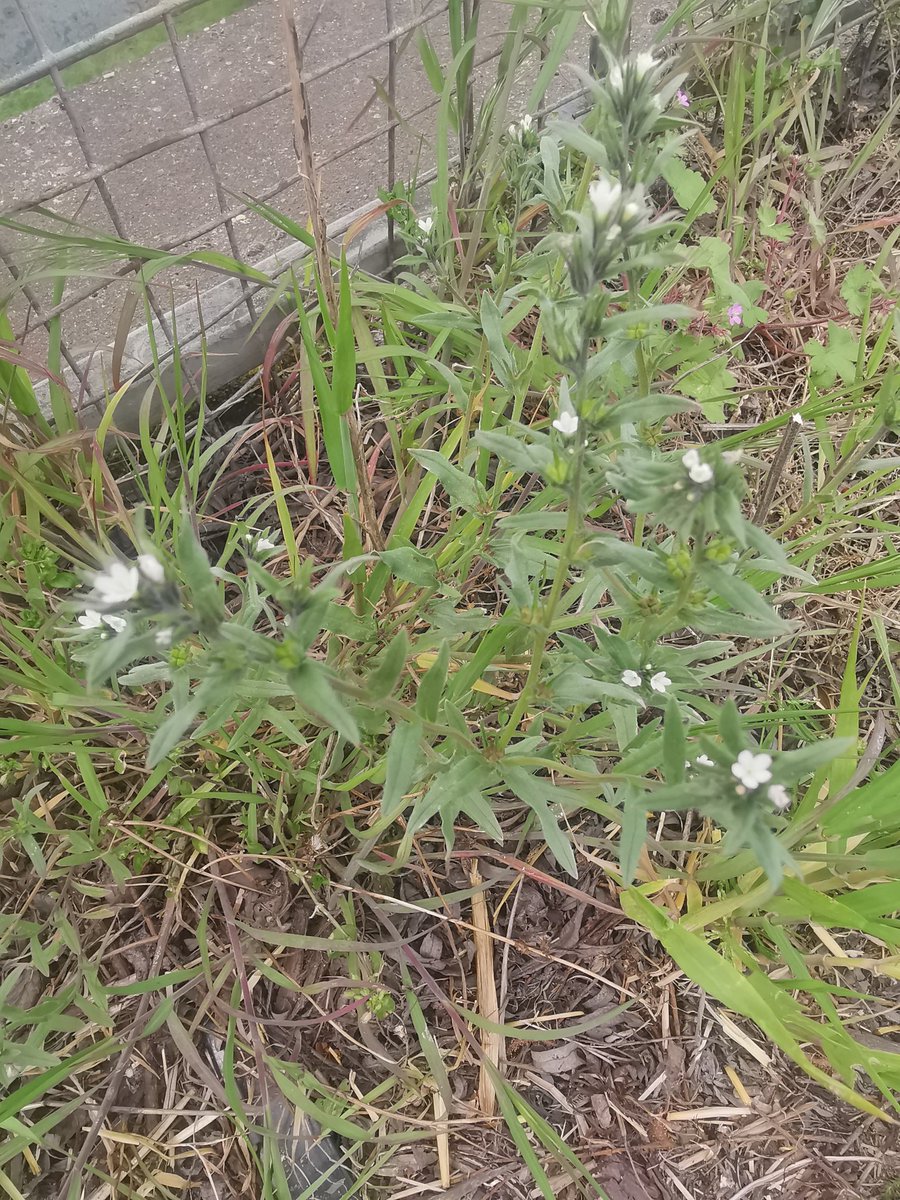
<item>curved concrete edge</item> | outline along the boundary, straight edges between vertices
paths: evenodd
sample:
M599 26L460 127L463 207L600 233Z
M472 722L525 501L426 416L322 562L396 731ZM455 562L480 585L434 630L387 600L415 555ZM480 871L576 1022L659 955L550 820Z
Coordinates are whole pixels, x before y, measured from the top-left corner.
M244 299L242 281L235 277L209 288L194 299L176 306L166 317L177 333L181 359L182 387L186 394L197 388L202 370L202 340L206 339L207 397L258 368L279 322L295 308L289 301L264 309L268 301L265 287L255 293L264 314L252 321ZM158 320L154 319L151 332L146 325L128 335L122 361L121 378L129 384L116 405L113 426L125 432L138 431L142 406L150 404L151 417L158 415L161 393L171 399L175 394L175 367L171 348L160 354L159 371L154 366L153 339L158 349L170 343ZM335 257L341 253L339 239L357 222L374 213L372 224L346 248L350 267L373 274L384 274L390 261L386 218L380 212L380 202L374 202L346 215L327 228ZM79 364L91 395L82 401L80 416L84 428L96 429L112 396L112 344L107 344ZM275 281L310 257L311 251L299 242L269 256L255 266ZM51 415L48 384L34 386L43 412ZM82 389L73 371L63 374L74 398Z

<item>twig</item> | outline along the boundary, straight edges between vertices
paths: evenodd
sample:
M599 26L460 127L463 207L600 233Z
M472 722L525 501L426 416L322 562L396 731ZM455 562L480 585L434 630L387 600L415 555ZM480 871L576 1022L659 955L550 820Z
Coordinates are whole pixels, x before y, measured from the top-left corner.
M320 182L312 150L312 138L308 100L302 76L304 44L301 45L290 0L281 0L281 8L287 64L293 107L293 129L294 147L298 162L298 172L304 182L310 219L313 229L317 265L328 308L333 321L337 320L337 305L327 241L327 228L321 208Z

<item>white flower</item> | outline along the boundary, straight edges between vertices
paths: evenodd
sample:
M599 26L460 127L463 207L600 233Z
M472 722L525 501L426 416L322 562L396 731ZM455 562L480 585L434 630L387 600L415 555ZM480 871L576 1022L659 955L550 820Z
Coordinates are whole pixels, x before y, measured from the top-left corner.
M140 554L137 559L137 565L140 572L149 582L156 584L162 583L165 578L165 574L164 567L154 555L150 554Z
M258 536L252 533L247 533L246 538L249 549L254 552L262 553L272 551L276 549L276 543L267 537L263 535Z
M799 413L794 413L792 416L792 422L800 426L805 424L804 420Z
M641 686L642 682L642 678L640 674L634 670L628 669L623 672L621 676L621 681L626 687L635 688Z
M512 123L508 128L508 135L511 139L522 143L525 133L530 132L533 127L533 120L530 114L525 114L519 122Z
M622 193L622 187L618 181L604 178L592 181L589 187L589 198L598 219L604 219L608 217L621 201Z
M689 449L682 457L682 462L688 471L691 481L700 484L709 482L713 477L713 471L711 466L700 461L699 452L695 449Z
M423 218L418 219L417 223L418 227L426 237L430 235L432 231L434 223L433 217L428 216Z
M653 691L660 694L665 694L671 685L672 681L664 671L659 671L652 676L650 682L650 686Z
M104 604L117 604L126 603L134 597L138 590L140 581L137 567L115 560L105 570L95 573L92 580L94 595Z
M767 792L768 798L774 807L779 811L784 811L791 805L791 797L787 790L784 786L775 784L769 787Z
M731 765L731 774L747 788L752 790L762 784L768 783L772 777L771 771L772 757L766 753L755 753L749 750L744 750L739 753L737 760Z
M88 608L84 613L77 618L78 623L82 628L89 629L101 628L104 624L116 632L124 630L127 624L126 620L113 614L102 614L96 610Z
M699 766L709 766L711 767L715 765L712 759L711 759L705 754L701 753L695 760L695 764Z
M166 648L171 645L173 638L173 630L164 628L157 631L155 635L155 643L157 647Z
M576 414L571 411L561 411L559 415L552 423L553 428L559 432L564 436L568 437L575 434L579 425L579 420Z

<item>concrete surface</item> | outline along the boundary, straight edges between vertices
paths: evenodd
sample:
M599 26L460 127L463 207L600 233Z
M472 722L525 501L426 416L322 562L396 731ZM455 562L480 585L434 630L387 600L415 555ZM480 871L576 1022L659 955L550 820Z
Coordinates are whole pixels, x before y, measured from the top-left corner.
M28 0L29 12L35 24L39 27L51 50L61 50L152 6L155 0ZM37 61L40 55L22 18L16 0L0 0L0 78L10 76Z
M193 123L189 105L169 46L80 87L73 95L74 108L90 142L94 162L102 163ZM209 117L267 93L286 79L277 0L258 0L249 7L184 39L183 49L203 117ZM156 246L213 219L219 212L210 171L197 136L110 173L107 183L131 241ZM243 194L259 195L282 180L293 184L272 203L297 220L306 216L293 148L290 100L284 97L210 131L209 138L225 188L235 199ZM0 125L0 211L84 170L84 157L58 99ZM309 87L314 148L319 162L340 153L362 135L379 133L388 121L381 102L367 103L387 69L387 49L383 48L329 73ZM320 11L320 0L297 0L296 9L301 36L320 12L306 50L307 70L333 62L377 39L385 31L384 0L330 0ZM323 168L323 201L329 222L375 198L386 181L386 139L382 136ZM63 317L63 333L80 357L112 342L128 284L116 283ZM435 98L411 41L398 65L398 108L407 115ZM235 222L243 258L254 263L284 248L290 240L252 213ZM423 170L432 160L433 111L413 121L398 136L398 173L403 177L418 160ZM113 232L96 187L88 184L50 204L54 211L96 229ZM180 270L158 278L155 289L166 310L221 279L203 272ZM499 47L510 15L503 0L484 0L478 55ZM24 267L44 305L50 307L49 284L32 252L24 257L19 236L0 230L0 239ZM184 247L231 251L221 228ZM429 28L439 57L446 62L445 18L438 16ZM393 0L395 27L414 16L413 0ZM575 74L562 68L557 95L576 87ZM65 0L71 4L139 4L144 0ZM38 330L29 337L29 351L39 354L45 335ZM29 326L28 314L20 303L14 311L19 331ZM584 38L572 53L573 61L584 63ZM73 290L85 285L82 278L73 280ZM51 6L60 0L33 0ZM527 80L516 91L523 96Z

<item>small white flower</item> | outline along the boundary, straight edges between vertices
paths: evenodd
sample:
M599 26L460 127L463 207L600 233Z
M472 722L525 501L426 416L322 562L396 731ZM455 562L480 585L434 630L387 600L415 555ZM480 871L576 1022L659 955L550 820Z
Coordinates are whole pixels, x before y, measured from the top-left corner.
M155 635L155 643L157 647L166 648L171 645L173 638L173 630L164 628L157 631Z
M598 219L606 219L620 203L622 195L622 187L618 181L600 177L590 183L589 190L589 198Z
M701 484L709 482L713 477L713 471L711 465L701 462L697 449L689 449L682 457L682 462L686 469L692 482Z
M568 437L575 434L579 425L579 420L576 414L570 411L561 411L559 415L552 423L553 428L560 432L563 436Z
M712 759L711 759L705 754L701 753L695 760L695 764L699 766L707 766L711 767L715 765Z
M774 808L781 812L785 810L791 805L791 797L787 790L784 786L775 784L769 787L767 795Z
M635 688L641 686L642 682L642 678L640 674L634 670L628 669L623 672L621 676L621 681L626 687Z
M430 235L433 229L434 221L432 216L428 216L423 218L418 219L417 224L419 229L426 237Z
M671 685L672 681L664 671L659 671L652 676L650 682L650 686L653 691L660 694L665 694Z
M731 765L731 774L748 789L752 790L761 785L769 783L772 777L771 769L772 757L766 753L755 753L749 750L744 750L739 753L737 760Z
M117 560L110 563L105 570L95 573L92 579L92 584L95 596L104 604L117 604L126 603L134 597L138 590L140 581L137 567Z
M149 582L156 584L162 583L165 578L165 574L164 567L154 555L150 554L140 554L137 559L137 565L140 572Z
M78 624L85 629L97 629L105 625L116 632L120 632L126 628L127 621L121 617L111 614L102 614L96 610L88 608L84 613L77 618Z
M531 131L533 127L533 120L530 114L525 114L519 122L512 123L508 128L508 135L511 139L521 143L526 133Z
M799 413L794 413L791 418L792 422L800 426L805 424L804 420Z

